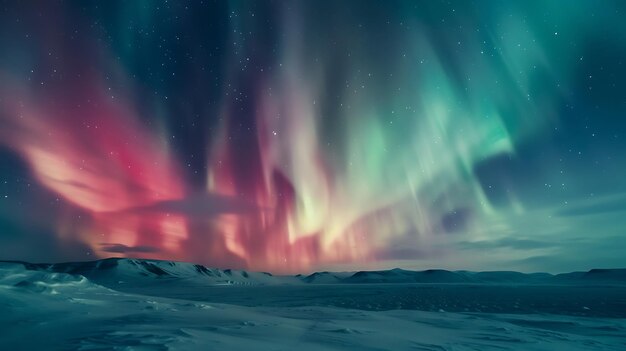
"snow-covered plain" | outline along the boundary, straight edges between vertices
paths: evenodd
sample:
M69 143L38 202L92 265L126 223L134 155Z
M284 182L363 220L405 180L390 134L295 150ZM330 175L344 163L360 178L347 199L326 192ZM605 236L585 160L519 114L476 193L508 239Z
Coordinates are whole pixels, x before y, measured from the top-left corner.
M613 281L592 277L593 285L586 280L559 278L569 284L557 285L546 275L524 277L508 272L487 275L488 279L478 282L474 275L482 273L435 271L425 274L445 283L415 282L414 272L400 270L357 274L320 273L313 277L276 277L263 273L212 270L191 264L159 261L127 260L105 260L94 262L50 266L0 262L0 350L308 350L626 350L626 287L620 284L620 271L604 271L593 273L610 277ZM394 283L384 279L371 285L370 279L390 276ZM397 275L410 276L409 283L403 282ZM446 279L458 280L466 275L468 280L451 283ZM368 283L353 281L366 276ZM327 284L312 284L317 278ZM531 294L539 295L532 298L522 297Z

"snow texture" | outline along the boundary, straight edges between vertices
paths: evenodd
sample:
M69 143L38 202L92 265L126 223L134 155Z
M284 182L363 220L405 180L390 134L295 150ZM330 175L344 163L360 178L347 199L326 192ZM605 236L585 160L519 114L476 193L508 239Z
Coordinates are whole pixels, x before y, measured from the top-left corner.
M620 284L624 272L617 270L602 270L558 276L542 275L530 276L514 272L493 272L483 273L434 271L414 272L398 270L374 272L340 273L323 272L307 276L277 277L264 273L210 269L187 263L122 259L111 259L92 262L50 265L9 262L0 263L0 350L13 350L348 350L626 350L626 287Z

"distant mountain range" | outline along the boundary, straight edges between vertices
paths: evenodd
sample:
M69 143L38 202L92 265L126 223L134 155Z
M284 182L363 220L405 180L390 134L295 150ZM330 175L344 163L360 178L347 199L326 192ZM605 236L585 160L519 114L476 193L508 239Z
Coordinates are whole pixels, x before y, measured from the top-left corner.
M626 269L593 269L586 272L576 272L559 274L537 273L529 274L511 271L495 271L479 272L433 269L421 271L413 271L396 268L391 270L346 272L317 272L309 275L275 276L269 273L227 269L221 270L190 263L169 261L121 258L109 258L95 261L48 264L38 264L16 261L0 261L0 266L22 265L24 269L54 273L66 273L83 276L92 281L107 286L145 286L165 280L174 280L180 283L211 285L266 285L289 284L406 284L410 283L431 284L580 284L599 284L626 285Z

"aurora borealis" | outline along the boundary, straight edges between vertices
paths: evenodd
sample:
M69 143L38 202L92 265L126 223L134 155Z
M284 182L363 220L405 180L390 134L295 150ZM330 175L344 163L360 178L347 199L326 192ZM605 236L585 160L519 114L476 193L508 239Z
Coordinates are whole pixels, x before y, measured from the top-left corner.
M0 258L39 261L81 260L117 256L184 260L219 267L287 272L377 268L511 269L525 271L560 271L625 265L626 221L626 5L619 1L174 1L79 1L1 2L0 20Z

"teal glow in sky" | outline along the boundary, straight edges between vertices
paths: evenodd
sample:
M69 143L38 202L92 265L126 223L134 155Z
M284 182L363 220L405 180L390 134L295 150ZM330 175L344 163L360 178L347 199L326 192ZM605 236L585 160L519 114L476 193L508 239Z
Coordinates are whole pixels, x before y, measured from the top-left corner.
M619 1L468 1L122 2L85 2L60 1L2 5L0 18L0 258L39 261L79 260L119 255L191 261L214 266L283 272L390 268L546 271L553 272L626 265L626 67L626 5Z

